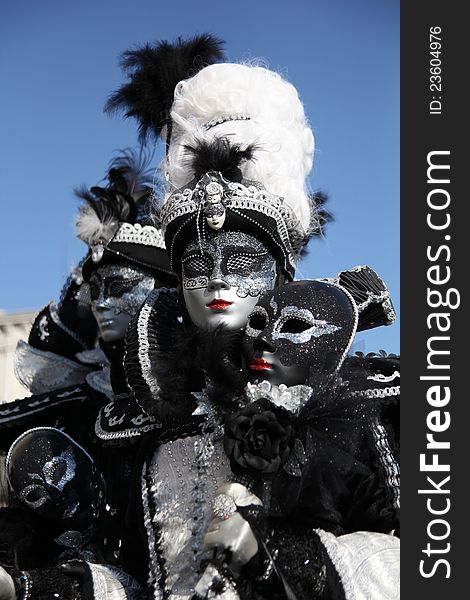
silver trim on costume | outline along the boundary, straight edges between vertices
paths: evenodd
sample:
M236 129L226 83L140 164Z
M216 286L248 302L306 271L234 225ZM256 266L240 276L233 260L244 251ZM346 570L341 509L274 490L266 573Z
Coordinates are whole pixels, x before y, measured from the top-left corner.
M222 116L218 118L212 119L212 120L201 125L201 128L206 131L216 126L224 123L230 121L246 120L250 120L252 117L245 115L228 115L226 116Z
M376 418L371 427L374 440L379 452L379 458L386 475L386 480L390 489L392 490L394 507L400 508L400 469L392 454L388 440L386 431L383 425L382 426Z
M379 278L384 288L381 292L366 291L367 299L361 303L357 305L358 312L361 313L373 302L375 302L382 305L387 321L386 325L392 324L396 319L396 313L393 306L389 292L383 280ZM318 280L338 285L342 274L342 272L333 278L322 278ZM348 270L347 272L359 272L365 269L371 269L366 265L358 265ZM379 277L377 273L374 274Z
M399 371L394 371L393 375L387 376L386 376L380 373L377 373L373 375L368 376L367 379L379 382L388 383L392 381L397 378L400 378L400 374Z
M133 437L139 436L155 429L161 428L161 423L152 423L147 425L135 427L131 427L121 430L113 432L104 431L101 426L99 414L95 424L95 432L98 438L105 440L127 439ZM111 426L117 424L116 422L110 423ZM135 425L135 421L138 419L133 419ZM147 418L152 419L152 416Z
M32 394L40 394L71 385L76 385L84 382L87 375L91 372L91 368L78 362L55 353L35 348L23 340L20 340L17 345L14 357L14 368L15 376L25 388L29 389Z
M139 343L138 348L138 357L141 369L142 375L152 394L157 394L160 389L157 379L153 375L151 361L149 356L148 325L152 309L159 294L159 290L155 290L150 293L140 311L137 324L138 339Z
M361 531L336 537L331 533L317 528L316 532L328 553L341 580L346 600L400 600L400 540L389 534Z
M269 400L275 405L280 407L297 415L309 399L313 389L306 385L297 385L288 387L284 383L278 386L266 380L259 383L248 383L245 389L245 393L250 402L255 402L261 398L265 398Z
M392 387L378 388L372 388L364 390L359 390L351 392L351 396L355 397L376 398L383 398L392 396L396 396L400 395L400 386L390 386Z
M163 594L158 585L158 581L160 580L162 574L159 566L156 548L156 541L154 529L152 525L152 518L150 513L149 502L146 478L147 466L147 462L145 462L142 469L141 482L142 500L144 516L144 524L147 535L150 562L149 567L149 575L147 581L148 585L153 589L153 598L156 600L160 600L163 598Z
M92 563L88 563L91 572L93 585L93 598L96 600L138 600L141 596L142 590L138 582L126 573L115 567L107 565Z

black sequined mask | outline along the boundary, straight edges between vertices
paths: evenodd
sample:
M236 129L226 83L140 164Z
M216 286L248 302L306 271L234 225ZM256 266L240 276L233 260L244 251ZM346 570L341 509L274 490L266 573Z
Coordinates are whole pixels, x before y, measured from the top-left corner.
M104 483L91 458L74 440L60 430L46 427L29 430L21 435L12 445L8 453L6 466L9 485L14 496L26 507L32 510L41 517L54 522L63 521L65 527L82 530L90 525L93 519L98 516L104 500Z
M297 281L283 285L262 295L249 317L243 341L243 353L245 369L250 380L268 380L275 384L296 385L304 383L316 373L324 375L335 372L339 367L347 354L357 327L357 311L354 301L346 291L339 287L328 283L317 281Z

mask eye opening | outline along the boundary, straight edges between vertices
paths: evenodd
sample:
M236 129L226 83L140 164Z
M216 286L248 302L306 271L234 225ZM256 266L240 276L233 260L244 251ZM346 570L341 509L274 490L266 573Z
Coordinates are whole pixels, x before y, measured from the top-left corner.
M248 324L250 328L254 330L261 331L265 329L267 325L267 321L266 317L263 313L257 312L250 315L248 319Z
M312 324L302 319L294 317L290 317L282 323L280 329L280 333L290 333L292 334L301 333L312 327Z
M33 504L40 500L45 496L44 491L39 488L31 488L27 493L24 498L28 503Z
M90 296L91 300L96 301L99 297L100 293L100 289L99 285L93 282L90 282L89 285Z
M193 278L202 275L208 276L212 271L214 267L214 260L206 253L192 253L182 258L182 273L184 277Z
M32 508L38 508L43 504L49 499L49 495L45 488L40 485L36 484L29 485L19 493L19 499Z

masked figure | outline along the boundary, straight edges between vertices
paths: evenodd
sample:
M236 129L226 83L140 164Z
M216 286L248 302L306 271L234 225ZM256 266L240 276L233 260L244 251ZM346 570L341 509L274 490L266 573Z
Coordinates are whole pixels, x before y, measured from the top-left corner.
M148 181L151 176L143 158L129 151L113 161L108 172L109 186L80 190L78 194L85 202L80 211L77 226L78 236L89 245L89 252L80 269L80 286L74 290L75 307L85 307L92 316L98 335L98 347L77 353L81 361L101 365L84 371L82 382L10 403L4 407L0 420L2 447L6 451L11 443L10 457L14 457L16 466L20 463L20 452L28 460L40 462L40 427L49 427L47 436L58 427L71 437L72 449L79 443L90 454L107 481L106 510L102 510L99 520L93 522L94 530L99 532L99 538L95 539L99 560L109 565L120 565L123 560L120 549L128 533L124 515L127 503L126 492L131 478L134 447L118 448L112 446L113 435L95 424L102 411L108 414L118 405L121 423L126 413L136 407L126 383L123 367L124 335L129 322L150 292L157 287L174 285L175 281L169 266L161 230L151 223L147 208L147 202L152 191ZM28 555L29 567L41 567L41 549L56 542L50 536L56 533L60 519L59 508L72 503L74 493L80 492L76 486L88 476L83 462L76 462L76 475L72 485L58 489L46 486L46 479L39 483L40 473L34 473L36 483L31 482L27 494L18 489L17 468L10 479L10 495L13 501L20 493L24 509L29 510L32 519L42 527L43 536ZM58 571L50 576L38 572L38 594L43 585L54 586L69 598L71 581L64 586ZM151 418L139 415L132 424L134 434L151 430L157 426ZM87 580L107 577L96 567L87 567L86 563L80 578ZM34 435L14 439L28 427L34 427ZM55 509L57 526L49 529L43 525L52 518ZM68 455L66 449L62 459L53 461L60 469ZM45 340L51 331L48 321L43 328ZM25 568L19 552L15 568ZM37 501L28 502L28 498L39 495ZM42 385L46 388L47 381L42 377Z
M139 404L162 425L158 438L145 446L138 512L143 511L149 571L149 594L175 599L196 597L265 598L289 597L277 573L266 587L252 585L259 576L267 575L266 554L257 552L266 535L254 542L249 519L237 513L232 531L238 530L237 548L231 547L232 557L220 560L213 578L214 555L207 537L211 533L212 511L237 506L265 508L265 497L247 488L244 474L236 473L224 449L224 422L245 404L235 374L225 381L224 395L232 399L223 404L207 378L214 370L229 373L227 362L242 367L236 359L244 327L262 295L283 289L282 284L293 279L296 263L311 235L320 233L326 217L318 196L308 196L305 179L312 164L313 138L295 89L271 71L243 65L215 64L201 69L196 75L176 83L174 97L161 111L157 98L151 114L132 102L139 96L150 100L159 80L152 81L145 52L135 50L125 55L130 81L111 98L110 108L121 108L140 119L141 134L163 135L168 151L162 167L166 180L166 191L160 215L171 266L181 281L181 294L158 290L150 294L126 332L126 376ZM304 355L322 345L327 354L316 365L317 372L335 377L355 332L357 313L346 293L337 295L335 312L323 302L324 314L315 317L314 308L305 298L289 305L302 308L303 322L308 314L310 333L276 331L277 341L293 346L292 339L309 339ZM320 535L310 539L302 529L303 559L286 577L298 580L302 597L342 598L341 583ZM168 63L159 63L161 52L169 47L163 43L152 50L153 75L161 69L166 79L173 74ZM261 562L250 577L218 578L230 562L230 571L237 574L258 558ZM325 535L346 532L355 520L333 525L329 515L325 519ZM225 329L232 344L228 353L217 353L220 328ZM311 373L308 360L290 364L296 379ZM287 548L299 533L288 524L282 542ZM220 488L229 485L230 492L220 499ZM193 66L201 60L208 62L209 53L202 53ZM312 571L304 567L311 559L317 565ZM151 115L164 115L158 123ZM174 51L184 49L180 41ZM276 98L276 107L267 105Z
M40 394L73 385L82 384L93 370L101 369L100 357L94 352L98 332L96 323L88 303L82 302L80 292L84 283L80 264L72 270L63 288L58 302L51 302L39 312L31 328L27 342L21 339L18 343L15 354L15 376L33 394Z
M24 509L22 513L24 520L31 521L37 532L29 533L30 537L34 538L47 558L43 555L39 558L43 563L52 562L48 542L52 536L55 544L49 544L55 548L55 560L84 556L95 559L92 540L95 536L99 518L103 516L105 504L105 483L90 455L65 433L53 428L42 428L38 427L26 432L19 437L10 448L6 462L6 469L9 486L16 507ZM38 566L34 546L24 542L17 545L19 553L24 555L28 551L30 555L19 559L25 567ZM38 540L38 535L48 529L50 534Z
M250 315L243 340L244 367L248 374L250 380L266 380L276 385L283 384L289 386L306 383L307 378L318 376L324 378L336 372L346 356L356 331L358 318L355 313L356 309L354 302L341 288L315 281L299 281L281 287L275 292L265 294Z
M358 307L351 294L336 283L320 281L295 281L263 294L250 315L242 343L246 387L242 408L226 416L224 445L232 470L243 484L233 484L233 478L220 488L220 494L214 501L214 516L205 539L205 548L232 551L232 572L219 562L212 562L196 587L201 597L210 597L211 586L227 578L226 586L233 586L249 597L277 597L273 588L301 595L308 589L331 585L320 573L321 568L329 570L321 547L331 547L330 541L357 531L367 531L371 537L371 552L362 554L364 572L377 566L376 561L381 552L387 555L396 580L387 577L373 590L370 581L367 590L376 597L388 598L398 594L399 539L388 534L398 531L399 484L396 457L384 443L378 444L374 435L380 411L400 390L395 386L370 380L368 393L362 389L364 373L344 363L359 323ZM267 577L250 579L244 571L238 573L233 555L258 567ZM340 543L331 558L341 578L357 577L353 566L345 571ZM251 503L248 509L245 500L251 496ZM363 545L365 532L359 540ZM353 538L347 539L354 548ZM212 402L218 397L214 391Z

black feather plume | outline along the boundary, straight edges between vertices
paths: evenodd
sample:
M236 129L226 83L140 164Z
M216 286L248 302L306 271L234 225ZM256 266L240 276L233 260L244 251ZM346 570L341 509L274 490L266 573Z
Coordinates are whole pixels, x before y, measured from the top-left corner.
M93 209L100 221L105 222L115 219L122 222L128 218L130 211L129 202L127 198L119 194L110 194L107 189L95 186L89 189L84 186L74 189L75 196L85 201L88 206Z
M194 175L198 180L206 173L210 171L219 171L227 180L238 182L242 180L242 173L239 165L244 161L253 160L253 155L257 148L256 144L250 144L243 150L239 144L231 144L227 137L220 138L215 138L209 141L199 141L195 147L189 146L185 146L186 151L191 155L190 162Z
M311 218L309 232L305 238L300 253L300 258L305 258L309 253L308 244L312 238L320 236L325 236L325 231L326 225L334 220L333 214L324 207L329 199L327 194L321 191L317 191L310 194L309 195Z
M107 176L108 186L94 186L89 189L83 186L74 190L75 195L86 202L80 209L77 221L77 236L90 245L94 243L99 239L111 239L118 227L119 223L125 221L133 223L138 222L144 225L150 222L149 208L147 204L152 192L152 172L149 167L151 156L143 151L137 152L129 148L119 152L117 156L110 161Z
M153 157L153 152L146 151L142 148L138 151L132 148L126 148L110 161L108 168L108 180L111 187L121 193L135 196L147 191L152 188L153 182L154 170L151 166L151 162Z
M131 81L123 85L110 96L105 106L105 112L124 111L125 117L135 117L139 123L139 139L144 142L151 133L157 138L166 123L173 100L175 88L178 82L192 76L204 67L224 59L222 47L225 42L209 34L202 34L185 41L180 36L173 44L163 40L153 45L147 44L138 48L123 52L120 65Z
M325 206L329 198L327 194L321 191L317 191L309 196L309 198L313 206L313 218L315 221L315 225L313 228L312 235L324 235L326 225L334 220L332 213L325 208Z

